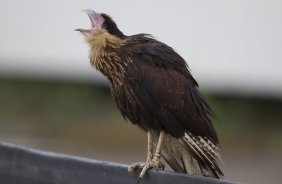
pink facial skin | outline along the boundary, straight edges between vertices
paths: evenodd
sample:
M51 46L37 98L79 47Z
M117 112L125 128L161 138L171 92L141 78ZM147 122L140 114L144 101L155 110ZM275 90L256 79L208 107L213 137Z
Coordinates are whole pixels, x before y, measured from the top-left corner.
M104 22L104 18L100 15L102 14L97 13L94 11L90 9L85 9L87 10L83 10L83 12L87 13L88 16L91 22L91 28L89 29L82 29L80 28L75 30L78 31L84 34L88 34L96 31L96 30L101 28Z

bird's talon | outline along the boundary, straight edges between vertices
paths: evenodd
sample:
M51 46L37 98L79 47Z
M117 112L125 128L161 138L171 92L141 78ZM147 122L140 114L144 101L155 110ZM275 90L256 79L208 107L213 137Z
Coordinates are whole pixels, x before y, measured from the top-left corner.
M155 169L163 171L165 169L165 165L161 162L159 162L158 167Z
M143 168L146 164L146 162L137 162L139 163L134 163L128 167L128 171L130 172L134 172L136 170L140 168Z
M138 178L138 180L143 178L148 169L154 168L158 170L164 170L164 163L163 165L160 161L154 160L152 160L148 162L141 162L135 163L129 166L128 169L129 172L132 172L139 168L142 169L140 174Z

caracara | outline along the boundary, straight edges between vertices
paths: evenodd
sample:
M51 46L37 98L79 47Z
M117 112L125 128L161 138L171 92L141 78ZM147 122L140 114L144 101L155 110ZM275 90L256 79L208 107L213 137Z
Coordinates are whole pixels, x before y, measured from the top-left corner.
M91 23L91 28L87 29L75 29L84 35L86 41L90 47L89 56L91 65L103 74L108 80L110 84L112 97L117 107L120 111L123 117L139 127L146 132L148 140L147 161L135 163L128 167L129 172L133 172L137 169L142 169L139 178L143 177L147 170L151 168L164 169L164 165L160 161L161 156L175 172L180 172L217 178L221 178L223 174L216 161L220 160L219 148L219 141L210 119L213 114L211 109L201 96L198 89L198 84L191 74L185 60L170 47L147 34L140 34L129 36L124 35L118 28L116 24L110 16L88 9L84 10L89 16Z

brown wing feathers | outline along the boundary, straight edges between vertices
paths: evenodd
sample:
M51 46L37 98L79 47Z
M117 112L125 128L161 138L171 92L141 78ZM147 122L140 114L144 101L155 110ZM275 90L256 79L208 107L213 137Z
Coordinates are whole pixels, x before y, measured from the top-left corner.
M168 138L165 142L165 147L161 154L173 169L178 172L186 172L192 174L201 174L205 176L220 178L223 175L216 162L220 158L217 147L218 139L210 121L210 117L213 113L208 105L201 97L197 88L197 84L191 75L182 58L178 56L173 59L182 59L177 63L181 63L181 67L175 67L171 62L167 61L168 57L158 55L158 49L146 49L139 45L136 52L133 52L132 63L128 66L126 76L131 79L127 84L132 85L134 99L139 102L138 104L144 111L149 112L145 115L149 116L145 121L138 124L145 129L151 126L156 130L163 129L170 134L179 139L177 140L172 137ZM172 48L165 48L169 51L159 53L173 54ZM151 125L145 125L147 121Z

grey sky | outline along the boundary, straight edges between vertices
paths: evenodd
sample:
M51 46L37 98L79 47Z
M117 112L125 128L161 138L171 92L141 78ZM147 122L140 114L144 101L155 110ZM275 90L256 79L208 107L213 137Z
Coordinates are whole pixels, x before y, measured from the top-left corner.
M98 12L104 12L111 15L125 34L149 33L171 46L186 59L195 77L199 82L202 88L212 90L239 91L243 93L264 93L270 95L282 96L282 10L282 1L270 0L266 1L258 0L187 0L183 1L147 0L138 1L128 0L109 1L103 0L99 1L95 0L63 0L59 1L51 0L46 1L34 0L0 0L0 73L11 75L20 75L27 74L37 77L43 76L58 77L70 77L74 79L101 79L101 76L96 74L90 66L87 57L88 47L83 41L82 36L73 30L79 27L86 28L90 26L88 18L80 11L87 8L91 8Z

